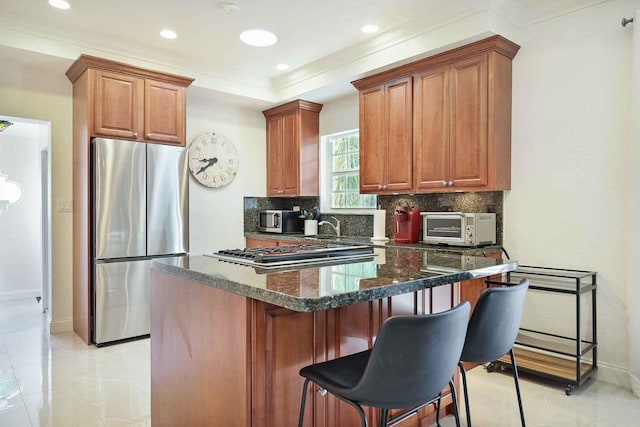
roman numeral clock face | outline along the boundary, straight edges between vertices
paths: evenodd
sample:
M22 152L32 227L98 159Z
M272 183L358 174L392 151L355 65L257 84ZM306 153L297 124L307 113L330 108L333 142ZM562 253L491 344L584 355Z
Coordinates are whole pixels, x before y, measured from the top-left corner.
M188 151L189 167L192 176L200 183L208 187L216 188L225 186L232 182L236 175L239 163L238 153L235 147L231 141L223 135L214 133L204 133L196 138L191 144Z

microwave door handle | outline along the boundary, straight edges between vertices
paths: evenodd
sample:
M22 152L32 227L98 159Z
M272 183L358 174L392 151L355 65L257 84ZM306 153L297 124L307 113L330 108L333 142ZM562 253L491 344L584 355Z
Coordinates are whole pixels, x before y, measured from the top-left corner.
M276 213L274 214L273 215L273 220L274 228L279 228L280 226L280 214Z

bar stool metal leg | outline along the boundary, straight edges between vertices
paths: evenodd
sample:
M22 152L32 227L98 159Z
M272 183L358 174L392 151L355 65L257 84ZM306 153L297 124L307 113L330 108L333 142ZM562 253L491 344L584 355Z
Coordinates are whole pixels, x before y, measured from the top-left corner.
M388 418L389 414L389 410L387 409L381 409L380 423L380 427L387 427Z
M518 371L515 359L513 348L510 351L510 357L513 370L513 374L515 385L517 396L522 427L525 427L525 419L522 402L519 384Z
M468 392L466 375L466 371L462 362L459 362L458 365L459 366L462 378L465 407L466 413L467 427L471 427L472 425L471 423L470 408Z
M452 402L454 409L455 413L454 414L456 422L456 427L461 427L460 424L458 405L457 398L456 389L452 379L449 383L449 384L453 402Z
M308 384L310 380L309 379L305 379L305 380L302 391L302 395L300 411L298 427L303 427L304 416L306 400Z

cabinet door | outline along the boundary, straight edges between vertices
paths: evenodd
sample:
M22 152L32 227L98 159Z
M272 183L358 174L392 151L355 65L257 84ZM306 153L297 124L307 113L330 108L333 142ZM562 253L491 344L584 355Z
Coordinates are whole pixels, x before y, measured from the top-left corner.
M297 195L300 193L299 188L299 182L300 172L299 168L300 160L300 148L299 115L298 111L288 112L283 114L282 135L282 163L281 165L283 177L283 186L282 188L284 195Z
M389 191L410 190L413 184L412 173L413 144L412 129L413 117L412 110L412 77L406 77L385 84L385 117L384 122L386 139L385 143L386 147L386 180L383 189Z
M280 196L284 186L283 179L283 151L282 134L283 120L282 115L277 115L267 118L267 196Z
M268 427L291 426L297 425L301 395L304 378L298 375L297 371L302 367L316 362L314 343L315 330L314 313L299 313L254 300L254 327L255 333L252 344L253 355L252 408L252 425ZM307 391L312 398L307 400L307 409L304 427L314 426L314 414L313 391Z
M487 105L487 54L453 63L451 67L451 99L450 112L449 161L450 179L453 183L453 188L464 187L479 187L486 186L488 182Z
M385 161L384 157L386 153L384 142L384 85L380 85L360 92L359 110L360 120L360 189L361 193L379 193L384 183L385 169Z
M144 136L145 140L181 145L185 145L184 125L185 121L185 88L174 84L156 81L147 79L145 81Z
M446 187L448 183L449 169L449 117L448 102L449 81L448 66L433 69L417 74L414 79L414 169L416 190L425 190Z
M142 79L120 74L103 71L96 71L94 130L94 135L109 136L135 140L142 139L142 129L144 92L144 83Z

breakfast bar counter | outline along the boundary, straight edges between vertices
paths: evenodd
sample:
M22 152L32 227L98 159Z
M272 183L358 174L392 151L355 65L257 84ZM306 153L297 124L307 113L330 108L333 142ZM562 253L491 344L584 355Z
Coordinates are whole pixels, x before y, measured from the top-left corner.
M432 313L449 309L460 301L460 282L516 270L518 262L443 253L392 248L376 248L373 255L348 261L269 269L232 263L205 256L182 257L179 265L169 261L155 260L151 273L151 378L152 424L157 427L181 425L197 426L296 426L303 381L298 372L300 367L371 348L382 321L393 315ZM332 397L309 391L306 426L358 426L359 418L351 407ZM402 422L402 427L419 425L434 418L433 408L427 407ZM369 407L368 414L372 421L379 415Z

